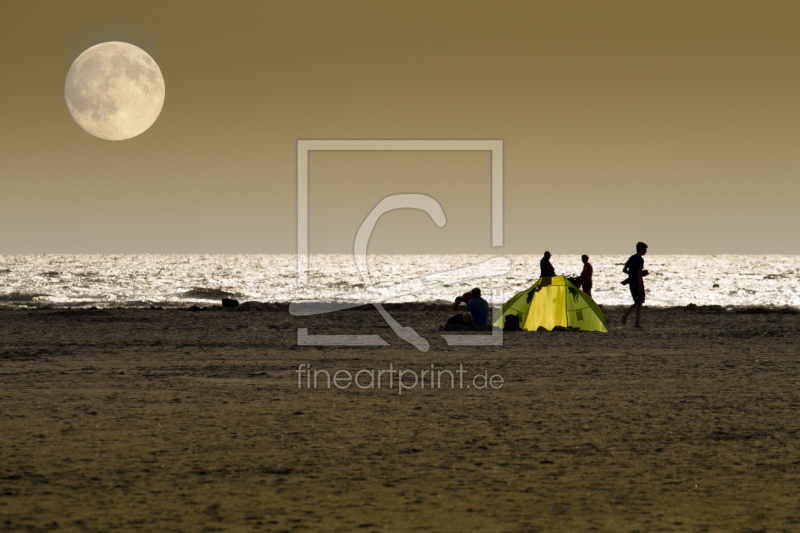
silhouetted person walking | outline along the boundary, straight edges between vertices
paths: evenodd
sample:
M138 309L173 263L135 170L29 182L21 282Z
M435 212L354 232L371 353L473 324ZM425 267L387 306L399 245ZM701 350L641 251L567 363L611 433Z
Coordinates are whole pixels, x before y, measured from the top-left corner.
M553 267L549 260L551 256L550 252L546 251L543 257L540 262L541 272L541 277L552 277L556 275Z
M645 301L645 290L643 282L643 273L644 261L643 257L647 252L648 245L640 241L636 246L637 253L630 257L623 268L623 272L628 274L629 287L634 303L625 313L622 318L622 323L626 325L628 315L634 310L636 310L636 317L635 328L641 328L640 319L642 306Z
M584 267L582 272L580 276L581 286L581 290L591 297L592 282L593 268L589 261L588 255L582 255L582 262L584 263Z

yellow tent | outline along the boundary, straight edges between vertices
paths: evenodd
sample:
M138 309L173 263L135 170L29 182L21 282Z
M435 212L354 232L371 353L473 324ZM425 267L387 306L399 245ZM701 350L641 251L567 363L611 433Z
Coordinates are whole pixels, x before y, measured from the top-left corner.
M547 330L552 330L556 327L572 330L608 332L606 321L602 312L591 298L562 276L540 278L533 286L511 298L495 316L493 322L493 326L504 327L505 317L511 315L518 315L520 328L527 331L536 331L541 327Z

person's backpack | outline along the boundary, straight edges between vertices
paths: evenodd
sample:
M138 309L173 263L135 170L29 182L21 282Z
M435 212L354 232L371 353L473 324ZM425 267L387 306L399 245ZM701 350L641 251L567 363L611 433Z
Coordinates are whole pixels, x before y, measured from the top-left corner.
M515 315L508 315L505 317L503 329L505 331L521 331L519 320L519 316Z

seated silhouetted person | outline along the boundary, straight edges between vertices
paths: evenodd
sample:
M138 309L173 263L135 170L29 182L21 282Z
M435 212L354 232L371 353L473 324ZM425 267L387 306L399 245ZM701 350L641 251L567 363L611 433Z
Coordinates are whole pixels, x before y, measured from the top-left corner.
M551 256L550 252L546 251L543 257L540 262L541 270L541 277L552 277L556 275L553 267L549 260Z
M466 304L472 299L472 295L471 291L467 291L461 296L457 296L452 306L452 311L457 312L461 309L459 304L463 303Z
M477 326L484 326L488 324L489 303L481 297L481 291L478 287L471 290L471 298L467 305L467 311L472 315L472 323Z

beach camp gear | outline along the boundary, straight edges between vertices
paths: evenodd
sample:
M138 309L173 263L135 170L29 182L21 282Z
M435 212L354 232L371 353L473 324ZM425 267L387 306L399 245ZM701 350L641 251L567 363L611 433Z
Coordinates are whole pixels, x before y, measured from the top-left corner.
M580 290L563 276L540 278L534 285L511 298L495 316L492 325L501 328L505 326L506 318L511 315L518 317L520 329L527 331L536 331L542 328L550 331L555 328L559 329L586 331L609 332L604 315L592 298Z
M515 314L509 314L504 317L504 321L503 330L506 331L521 331L519 317Z

